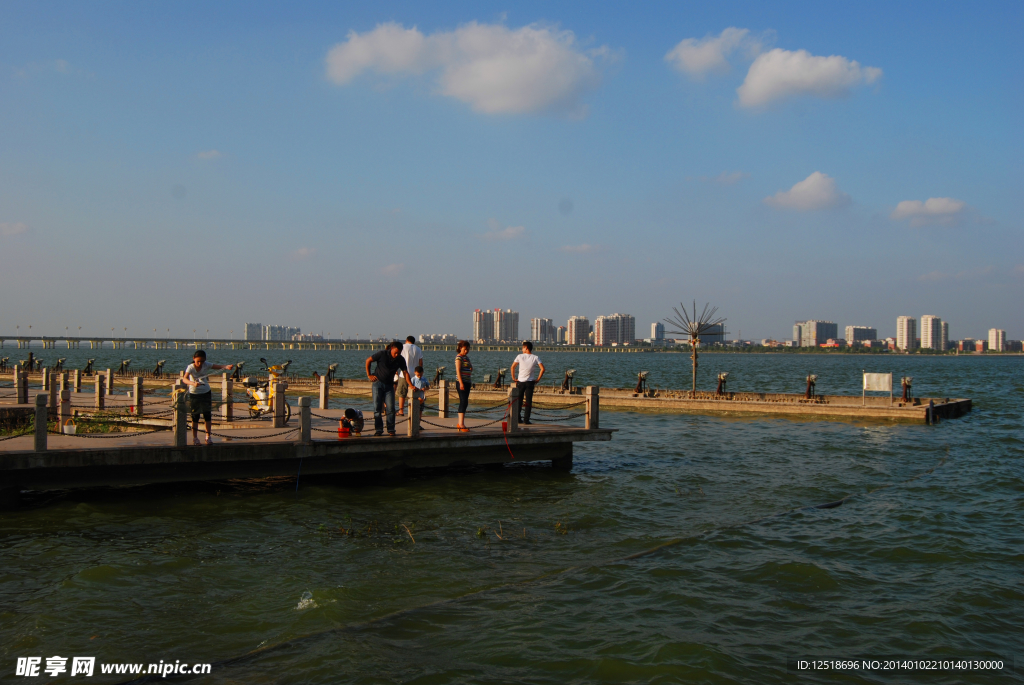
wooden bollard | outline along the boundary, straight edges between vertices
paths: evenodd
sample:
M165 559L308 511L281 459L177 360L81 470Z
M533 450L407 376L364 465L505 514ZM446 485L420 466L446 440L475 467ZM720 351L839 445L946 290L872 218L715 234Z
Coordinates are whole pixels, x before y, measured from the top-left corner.
M184 383L179 381L174 384L171 395L173 414L172 430L173 442L175 447L184 448L187 444L186 392Z
M599 428L599 386L587 386L585 395L586 397L586 406L585 429L595 429Z
M222 402L221 411L223 422L231 422L233 419L233 381L226 372L222 376L221 390Z
M409 410L407 435L410 437L418 437L420 433L420 416L421 412L418 398L416 396L416 391L415 387L410 385L408 389L408 398Z
M47 450L47 434L48 412L47 404L48 400L48 395L44 393L38 393L35 398L35 413L34 450L37 452L43 452Z
M299 397L298 402L299 408L300 442L306 445L311 444L311 397Z
M520 387L514 387L510 389L509 397L510 405L508 419L508 433L517 432L519 429L519 416L522 400Z
M82 379L81 370L77 369L73 371L73 389L74 393L81 393Z
M329 385L327 376L326 374L320 377L319 400L319 409L324 410L329 408Z
M449 412L450 397L449 394L449 384L447 380L440 380L438 388L438 416L441 418L448 418Z
M135 411L135 415L138 417L142 417L144 412L144 397L143 378L138 376L133 378L133 396Z
M94 406L96 410L102 410L105 406L105 399L106 387L104 377L101 373L94 376L95 392L95 402Z

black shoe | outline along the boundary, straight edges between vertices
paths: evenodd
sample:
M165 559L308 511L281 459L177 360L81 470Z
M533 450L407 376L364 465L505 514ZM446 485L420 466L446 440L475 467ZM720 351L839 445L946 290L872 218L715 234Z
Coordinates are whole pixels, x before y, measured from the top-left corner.
M374 434L374 436L381 436L383 435L383 431L376 431Z
M524 425L532 425L532 422L528 420L523 421L519 422Z

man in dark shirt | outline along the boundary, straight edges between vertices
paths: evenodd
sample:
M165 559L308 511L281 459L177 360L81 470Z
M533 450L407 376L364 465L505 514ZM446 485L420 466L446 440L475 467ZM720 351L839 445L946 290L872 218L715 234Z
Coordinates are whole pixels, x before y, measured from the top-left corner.
M371 382L374 410L375 435L379 436L383 434L382 412L386 405L387 417L387 431L390 436L395 436L395 394L394 377L399 371L403 374L407 384L412 386L405 359L401 356L402 345L396 341L391 343L387 349L377 352L367 359L365 364L367 376ZM371 362L375 362L376 366L372 374L370 368Z

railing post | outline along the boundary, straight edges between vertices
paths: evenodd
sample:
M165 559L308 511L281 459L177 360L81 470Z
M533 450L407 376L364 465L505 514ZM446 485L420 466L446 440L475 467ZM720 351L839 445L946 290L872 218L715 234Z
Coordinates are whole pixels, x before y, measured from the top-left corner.
M286 426L285 411L285 406L286 402L285 391L289 385L284 381L276 381L270 380L274 389L273 424L273 428L282 428Z
M50 375L48 367L43 367L41 371L41 388L44 392L49 391L50 386L49 383L49 379Z
M222 376L221 392L222 390L222 405L221 410L223 422L230 423L233 419L233 381L226 372Z
M420 408L419 401L415 393L416 391L415 386L410 385L408 389L408 398L409 412L408 429L407 433L409 437L418 437L420 433Z
M517 386L510 389L509 398L510 405L508 419L508 432L510 433L519 431L519 416L522 398L520 388Z
M47 433L48 411L47 405L48 397L45 393L36 394L35 401L35 416L34 449L37 452L43 452L47 450Z
M103 410L105 405L105 400L106 386L104 377L101 373L94 376L95 388L95 410Z
M305 445L311 444L311 398L307 396L298 398L299 412L300 436L300 442Z
M75 369L73 373L73 389L74 393L81 393L82 379L81 370Z
M16 371L17 398L18 404L28 404L28 372L23 370ZM15 368L21 369L20 366Z
M72 417L72 412L70 398L71 393L66 387L60 390L59 398L58 419L58 431L62 432L64 423Z
M135 415L138 417L142 417L144 412L144 400L143 377L136 376L133 380L133 397L135 409Z
M183 382L177 381L172 388L171 401L173 412L173 439L175 447L184 448L187 444L187 430L186 407L185 386Z
M449 384L447 380L440 380L438 390L438 416L441 418L448 418L449 414L449 405L450 401L449 392Z
M587 386L585 391L586 393L586 414L585 429L595 429L599 428L599 386Z
M48 387L48 409L51 416L56 416L58 399L57 374L53 372L47 373Z
M319 408L322 410L328 409L330 400L329 393L329 382L326 374L321 376L319 380L320 384L319 393Z
M114 381L114 376L110 368L106 369L106 395L113 395Z

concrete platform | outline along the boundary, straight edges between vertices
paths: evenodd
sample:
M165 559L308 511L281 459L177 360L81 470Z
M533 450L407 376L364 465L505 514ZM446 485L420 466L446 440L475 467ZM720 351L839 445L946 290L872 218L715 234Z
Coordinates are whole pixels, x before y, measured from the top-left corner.
M302 475L373 472L549 460L556 468L571 469L574 442L610 440L614 431L551 425L522 426L518 432L503 434L501 426L484 419L467 419L470 433L454 432L455 420L426 416L426 420L444 427L425 425L419 437L403 436L404 423L397 426L399 436L372 436L372 422L363 436L338 439L335 415L340 416L342 410L327 410L321 414L331 419L313 418L313 443L299 444L297 417L285 429L259 428L225 430L212 446L174 447L171 431L129 434L116 438L85 438L76 436L48 435L46 452L34 452L32 435L0 442L0 488L10 493L23 489L35 490L296 475L301 464Z

